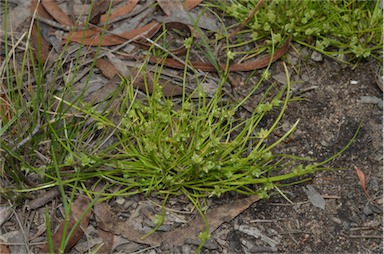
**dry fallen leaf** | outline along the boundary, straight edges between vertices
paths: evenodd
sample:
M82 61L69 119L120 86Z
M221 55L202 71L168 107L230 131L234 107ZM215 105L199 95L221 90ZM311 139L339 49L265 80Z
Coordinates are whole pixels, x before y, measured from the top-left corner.
M363 190L365 194L368 199L371 199L366 189L365 175L361 169L356 166L354 167L356 168L354 168L359 180Z
M73 25L70 18L65 14L57 4L55 1L51 0L42 0L41 3L42 5L45 9L50 15L51 16L62 25L65 26L71 26Z
M97 252L98 253L102 254L103 253L111 253L114 243L114 235L110 232L105 231L101 229L98 229L97 233L99 237L103 240L103 244Z
M5 244L0 241L0 253L3 254L9 254L10 253L8 248Z
M228 71L250 71L260 69L265 67L272 63L278 59L287 52L290 44L290 39L288 39L281 47L277 49L273 55L265 55L252 61L247 62L230 64L228 67ZM162 58L160 59L152 56L148 58L150 62L160 64L177 69L184 69L185 67L184 63L171 58ZM213 64L204 62L195 62L191 61L190 64L196 69L209 72L216 72L217 70ZM222 63L219 63L220 67L224 70L226 67L226 65Z
M13 208L8 205L0 205L0 228L3 224L3 223L7 221L12 214L13 210L11 209Z
M1 118L4 122L4 124L8 122L12 117L12 116L11 107L10 109L11 104L10 99L9 99L6 87L3 83L0 83L0 120Z
M41 63L45 63L49 55L50 50L49 47L49 43L41 36L36 24L37 23L34 23L32 28L31 39L31 43L34 50L33 51L36 59ZM35 13L36 7L38 16L48 19L51 19L51 17L46 11L39 3L38 5L38 0L32 0L31 7L31 12L32 16ZM35 22L39 22L36 19Z
M110 2L108 1L98 1L92 6L92 10L90 16L89 23L92 24L96 25L99 24L101 17L102 13L106 12L108 9L110 5Z
M110 22L113 22L114 19L121 17L128 14L129 13L133 10L139 1L137 0L128 0L121 6L120 7L113 10L108 18ZM107 15L108 14L103 14L100 19L100 23L104 23L106 21Z
M202 2L202 0L185 0L183 4L186 10L190 10L197 6L198 4Z
M79 196L74 202L71 208L71 216L68 223L66 236L75 225L77 220L81 217L84 212L88 207L91 201L85 196ZM73 247L82 237L84 234L84 232L88 226L89 219L91 211L89 211L83 218L78 227L74 231L69 240L65 250L66 251ZM63 221L60 225L56 233L52 237L54 253L58 253L59 251L60 245L63 237L65 221ZM44 253L48 253L49 249L48 245L46 245L40 250Z
M9 12L7 16L7 19L4 19L0 21L0 26L3 30L5 27L5 25L7 25L7 29L6 31L13 33L13 32L18 31L19 26L27 20L31 16L30 9L31 2L29 1L21 1L19 5L17 7L8 10Z
M190 10L197 6L198 4L202 2L202 0L187 0L183 1L177 0L157 0L158 3L161 8L167 16L171 16L173 11L174 12L177 11L182 10L185 8L186 10Z
M148 38L152 37L162 26L156 22L152 22L144 26L131 30L131 31L119 34L109 34L101 37L100 29L95 29L91 32L77 31L71 33L70 36L63 37L63 39L68 40L90 46L108 46L119 45L126 42L126 41L131 39L135 39L139 37L143 38L147 37Z
M176 246L181 246L187 242L198 242L199 240L198 235L205 230L205 225L203 219L198 215L187 227L168 232L160 233L162 232L154 232L142 240L142 236L147 232L140 232L136 230L132 222L128 220L126 221L116 218L105 203L96 204L94 210L97 222L99 228L112 233L116 235L120 235L132 241L153 246L158 246L163 242L171 243ZM206 216L206 218L209 224L209 232L211 233L217 229L222 223L231 221L255 202L260 199L256 196L251 196L244 199L234 201L228 204L208 209Z
M96 60L95 66L100 70L103 75L109 79L112 79L118 72L114 65L109 61L103 58L100 58Z
M181 11L184 11L184 8L180 0L157 0L158 3L161 8L167 16L171 16L172 14L173 13Z

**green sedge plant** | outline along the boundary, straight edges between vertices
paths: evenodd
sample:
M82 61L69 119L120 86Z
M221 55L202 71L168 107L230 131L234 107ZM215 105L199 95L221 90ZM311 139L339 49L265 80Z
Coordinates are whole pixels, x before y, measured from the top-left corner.
M170 196L180 196L188 198L204 220L206 228L199 236L201 240L199 251L209 237L209 225L202 205L207 198L219 197L228 192L235 192L245 195L256 195L261 198L268 198L271 192L281 193L280 187L289 180L298 183L302 181L302 177L326 169L323 165L335 158L348 147L355 137L338 153L322 162L314 162L310 159L279 153L277 147L294 132L298 125L298 120L281 138L273 138L291 98L289 76L286 68L288 84L282 87L275 83L267 89L249 117L243 120L237 115L246 101L262 84L269 75L263 75L246 98L240 101L224 101L223 87L227 79L227 69L220 72L218 87L213 97L208 96L204 88L204 79L195 74L197 86L191 94L185 91L178 101L164 95L160 81L163 65L156 65L157 71L151 89L145 76L146 60L141 66L138 72L144 75L144 82L147 88L142 95L133 85L136 77L123 77L117 91L111 91L110 99L120 101L113 119L107 109L96 109L82 98L82 94L70 101L68 95L73 95L74 79L68 81L60 92L46 88L44 65L33 60L31 47L27 44L21 70L15 69L10 64L5 64L1 72L7 86L6 94L12 109L11 118L2 117L0 148L3 177L8 179L10 185L1 189L1 196L25 199L30 192L55 187L59 187L67 221L70 215L71 206L76 194L83 193L93 200L87 210L91 209L95 202L108 200L115 197L140 194L164 197L162 212L157 216L156 227L145 236L155 231L164 220L164 209ZM66 80L63 69L64 56L60 54L53 69L53 78ZM187 49L183 83L184 89L187 81L188 64L193 38L188 38L184 42ZM215 61L208 40L200 42L210 60ZM64 251L72 231L63 236L59 251ZM9 63L13 56L12 50L7 48L8 40L6 36L5 45L6 58ZM100 182L108 183L100 193L91 189ZM25 83L35 83L31 94L25 94ZM74 77L79 70L80 52L75 58ZM49 249L53 250L51 231L47 230ZM227 46L227 67L233 54ZM264 119L276 115L270 125L266 125ZM272 50L280 42L272 37ZM120 189L113 193L107 189L117 185ZM93 62L86 83L88 83L92 74ZM50 226L50 219L47 211L47 226ZM24 82L25 77L35 79ZM33 123L26 127L24 122ZM97 46L96 55L101 48Z
M291 34L293 41L315 50L327 56L342 62L357 64L365 59L375 59L381 66L382 58L383 36L383 10L380 6L380 1L366 1L344 0L337 1L329 0L322 1L302 0L276 0L270 1L266 0L261 7L251 19L247 25L249 36L251 41L258 41L261 39L271 42L271 33L277 43L284 41L285 33ZM259 0L235 0L231 1L210 1L207 6L219 9L223 11L223 15L235 18L240 23L244 21L259 2Z

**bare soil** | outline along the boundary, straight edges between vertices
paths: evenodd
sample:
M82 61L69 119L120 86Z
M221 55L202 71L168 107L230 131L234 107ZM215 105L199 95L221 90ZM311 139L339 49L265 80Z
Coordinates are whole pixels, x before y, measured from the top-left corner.
M316 87L302 95L308 100L290 104L285 116L287 123L291 124L297 119L301 120L294 139L288 144L284 144L283 151L324 159L334 154L344 146L352 136L361 121L363 125L354 143L338 158L326 165L335 168L343 168L344 170L323 171L315 173L312 181L286 188L291 204L278 194L267 200L256 203L231 223L230 228L228 253L243 253L252 252L246 245L252 245L256 252L309 253L383 253L382 230L382 180L383 170L382 104L368 104L360 102L363 95L382 98L382 92L377 86L372 66L368 63L362 64L353 70L329 59L319 62L309 60L297 79L305 80L301 88ZM269 245L262 239L251 237L236 230L237 225L251 225L279 242L276 246ZM319 208L308 202L308 198L303 189L309 183L326 199L325 209ZM364 171L367 191L374 202L370 201L364 193L355 171L355 166ZM278 70L281 63L276 63L274 70Z

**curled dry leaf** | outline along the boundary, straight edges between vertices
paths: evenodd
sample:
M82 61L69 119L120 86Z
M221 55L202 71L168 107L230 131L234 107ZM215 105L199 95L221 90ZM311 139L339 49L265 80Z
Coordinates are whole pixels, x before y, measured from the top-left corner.
M114 237L114 235L110 232L105 231L100 229L98 229L97 233L99 237L103 240L103 244L97 252L98 253L111 253L113 249Z
M94 37L102 33L102 28L96 27L92 28L90 28L86 30L80 31L71 31L68 36L65 36L64 39L72 41L81 43L82 41L82 39ZM108 26L105 28L110 28L110 26Z
M102 73L103 75L109 79L112 79L118 72L114 65L109 61L108 60L103 58L100 58L96 60L95 65Z
M274 62L286 53L290 44L290 38L283 45L283 46L276 50L273 55L265 55L253 61L241 63L230 64L228 68L229 71L250 71L263 68ZM184 69L185 67L184 63L182 63L174 59L166 58L160 59L152 56L148 59L153 63L163 64L166 66L178 69ZM189 62L193 68L204 71L213 72L217 71L216 67L212 63L199 62L195 62L191 61L193 62ZM225 70L226 65L220 62L219 64L222 70Z

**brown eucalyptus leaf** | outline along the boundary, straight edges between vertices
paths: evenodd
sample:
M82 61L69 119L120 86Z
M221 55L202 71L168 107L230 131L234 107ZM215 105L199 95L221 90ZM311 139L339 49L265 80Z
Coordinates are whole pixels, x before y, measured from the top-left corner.
M91 201L85 196L79 196L74 202L71 208L71 212L70 217L68 222L66 237L70 231L75 225L84 212L88 207ZM65 251L67 251L75 245L83 236L85 231L88 226L89 219L91 212L89 211L83 218L78 227L74 231L70 238L66 247L65 246ZM64 232L65 221L62 221L58 229L52 238L53 243L53 247L54 253L58 253ZM46 253L50 250L47 243L41 250L41 252Z
M161 8L167 16L171 16L173 12L182 11L184 10L184 8L180 0L157 0L158 3Z
M89 23L96 25L99 24L100 20L102 14L107 11L110 5L110 2L108 1L97 1L92 7L92 11L91 11Z
M137 0L128 0L120 7L113 10L112 11L108 18L110 22L117 18L125 15L131 12L135 7L139 1ZM100 23L104 23L106 21L107 15L108 14L105 14L100 17Z
M73 42L77 42L84 45L93 46L110 46L119 45L126 42L126 41L131 39L135 39L139 37L146 37L150 38L160 29L161 25L157 22L152 22L148 24L125 33L117 34L108 34L101 37L101 33L96 32L91 34L93 35L89 37L84 37L84 31L77 31L73 32L70 36L64 38L65 40L69 40Z
M257 69L261 69L267 66L275 61L285 54L290 44L290 38L278 49L277 49L273 55L265 55L252 61L240 63L233 63L228 66L228 71L252 71ZM158 58L150 55L149 60L150 62L160 64L177 69L184 69L185 67L184 63L171 58ZM210 63L190 61L190 65L194 68L200 70L210 72L214 72L218 71L214 65ZM220 68L224 71L227 65L223 63L219 63Z
M31 43L33 50L34 55L36 60L41 63L45 63L48 58L50 50L49 48L49 44L41 35L39 31L38 30L36 23L34 23L32 28L31 39ZM37 14L37 15L47 19L52 19L52 18L43 7L39 4L38 5L38 0L32 0L30 8L31 14L32 16L36 10Z
M9 254L10 252L8 246L7 246L3 243L0 241L0 253L5 254Z
M198 4L202 2L202 0L185 0L183 4L186 10L190 10L197 6Z
M41 3L47 12L58 22L62 25L65 26L71 26L73 25L71 20L61 9L54 0L42 0Z
M158 246L163 242L171 243L176 246L181 246L187 242L194 242L199 241L199 233L205 231L205 225L203 219L198 215L187 227L168 232L155 232L143 239L142 236L147 232L140 232L136 230L133 224L130 220L124 221L116 217L105 203L101 203L96 205L94 209L98 227L104 230L124 237L132 241L153 246ZM211 233L217 229L222 223L231 221L255 202L260 199L256 196L251 196L244 199L236 200L230 203L220 206L208 209L206 216L206 218L209 224L209 232Z

